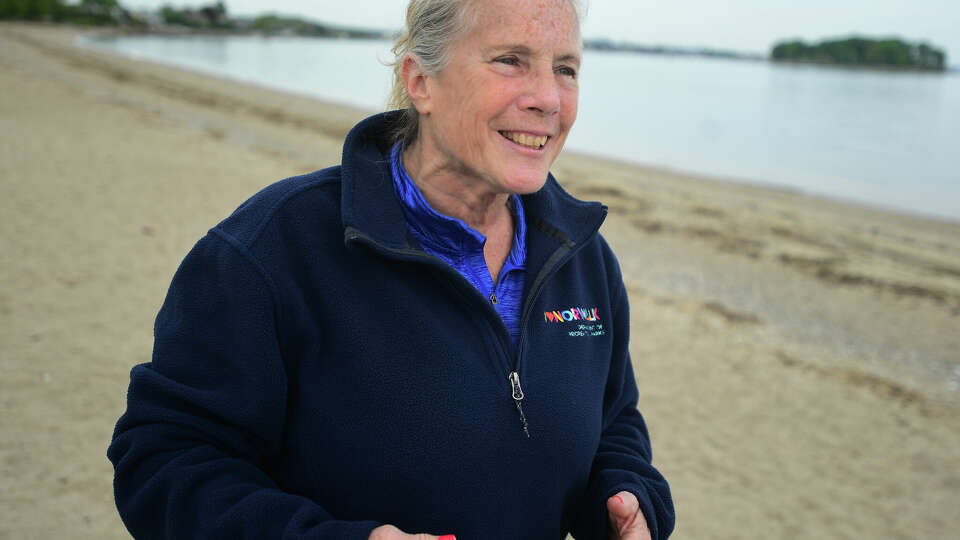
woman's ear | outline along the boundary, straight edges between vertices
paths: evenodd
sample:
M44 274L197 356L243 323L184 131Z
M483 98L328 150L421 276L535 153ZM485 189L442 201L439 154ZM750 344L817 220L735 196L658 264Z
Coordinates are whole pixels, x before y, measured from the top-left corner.
M430 113L431 107L431 103L430 94L427 82L427 76L420 63L419 58L412 54L408 53L403 57L401 68L401 78L407 94L412 104L420 115L426 115Z

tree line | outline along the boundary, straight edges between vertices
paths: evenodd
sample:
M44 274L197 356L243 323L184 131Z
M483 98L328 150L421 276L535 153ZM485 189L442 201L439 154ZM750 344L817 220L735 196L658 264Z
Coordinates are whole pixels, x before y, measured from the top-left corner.
M205 28L228 29L233 27L227 15L225 3L221 1L195 8L175 8L166 4L157 9L155 20L144 19L125 8L116 0L83 0L73 3L67 3L63 0L0 0L0 19L72 23L77 24L146 27L156 23L193 28Z
M946 53L925 43L914 44L897 39L883 39L877 40L860 37L853 37L846 39L828 40L815 44L808 44L800 40L779 42L772 49L770 58L774 61L783 61L856 66L944 71L946 67Z
M180 30L195 31L223 31L236 33L280 34L320 37L375 38L379 39L392 37L389 33L377 31L327 25L300 18L269 14L252 17L235 18L228 15L225 3L220 1L195 7L176 8L166 3L153 13L134 13L122 6L118 0L82 0L78 3L69 4L62 0L0 0L0 19L73 23L84 24L122 26L148 32L153 31L167 32Z
M136 23L132 16L121 6L117 0L81 0L77 3L68 4L63 0L0 0L0 19L15 20L59 22L67 22L79 24L106 25L128 24Z

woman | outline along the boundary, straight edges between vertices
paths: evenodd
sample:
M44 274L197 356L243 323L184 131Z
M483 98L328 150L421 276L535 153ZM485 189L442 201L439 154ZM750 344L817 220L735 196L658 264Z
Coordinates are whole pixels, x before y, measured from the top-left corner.
M674 526L668 485L650 463L650 443L636 404L637 392L627 347L629 322L626 294L615 258L597 231L607 210L599 204L580 202L567 195L547 173L576 117L580 40L577 8L571 0L411 0L407 34L397 43L397 93L406 110L367 118L345 140L342 165L277 183L250 199L197 244L179 268L156 322L154 361L133 369L126 414L120 419L108 455L115 465L116 504L134 537L190 538L391 539L453 535L460 539L561 538L570 530L577 538L666 538Z

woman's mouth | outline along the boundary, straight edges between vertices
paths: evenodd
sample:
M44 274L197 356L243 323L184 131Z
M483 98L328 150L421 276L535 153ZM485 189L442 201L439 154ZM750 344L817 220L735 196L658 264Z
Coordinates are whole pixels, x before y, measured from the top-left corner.
M533 149L539 149L543 147L550 137L545 135L543 136L536 136L520 132L504 131L498 131L505 138L517 144Z

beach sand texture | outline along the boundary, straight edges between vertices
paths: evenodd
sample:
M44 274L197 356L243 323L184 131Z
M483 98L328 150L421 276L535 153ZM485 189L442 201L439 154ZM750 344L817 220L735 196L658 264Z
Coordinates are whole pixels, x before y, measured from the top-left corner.
M553 172L576 196L608 203L611 212L602 230L619 256L631 297L632 357L653 442L655 463L672 483L678 510L677 539L863 539L949 539L960 526L960 226L768 189L568 154L559 159ZM198 238L258 189L281 178L338 163L342 136L365 112L74 47L72 29L2 24L0 28L0 469L0 539L128 538L112 500L112 469L104 454L115 422L123 410L130 367L150 359L153 320L178 263Z

